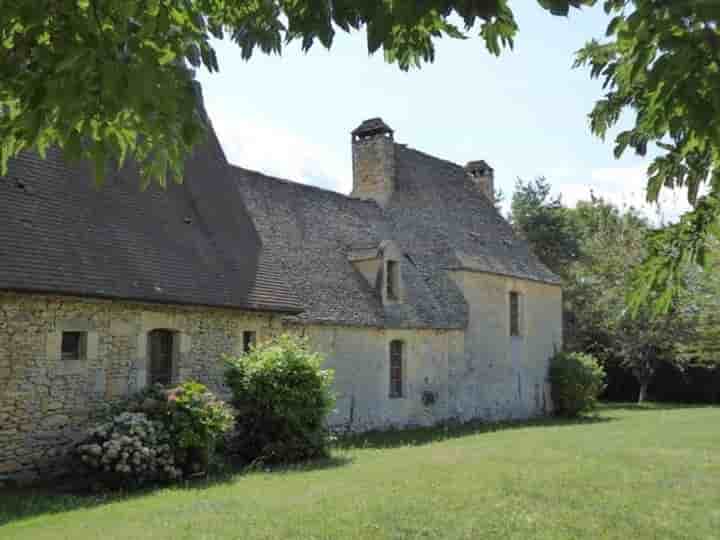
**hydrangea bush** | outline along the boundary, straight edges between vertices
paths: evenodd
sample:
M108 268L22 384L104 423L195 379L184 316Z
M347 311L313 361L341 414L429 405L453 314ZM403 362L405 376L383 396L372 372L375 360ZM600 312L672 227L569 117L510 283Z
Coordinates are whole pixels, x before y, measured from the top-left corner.
M121 404L115 404L108 421L92 429L87 440L77 447L77 452L83 463L93 470L125 482L143 483L148 480L176 480L188 474L206 471L211 457L223 434L231 430L234 423L234 414L231 408L215 396L202 384L193 381L189 381L176 386L167 388L157 385L145 389Z
M170 434L161 422L152 420L145 413L125 412L116 416L111 420L96 427L90 431L89 438L82 444L78 446L77 451L83 463L91 469L107 476L132 482L142 483L149 480L164 479L173 480L182 477L182 470L176 462Z

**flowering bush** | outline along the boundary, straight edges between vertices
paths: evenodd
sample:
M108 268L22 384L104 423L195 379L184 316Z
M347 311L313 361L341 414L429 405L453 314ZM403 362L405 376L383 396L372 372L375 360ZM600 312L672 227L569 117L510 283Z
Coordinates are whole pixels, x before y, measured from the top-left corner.
M203 385L196 382L187 382L166 391L166 405L163 419L180 453L184 454L184 461L188 462L191 468L196 471L206 469L210 458L223 434L232 429L234 422L234 416L231 410L225 403L218 399Z
M124 412L91 430L88 439L77 447L78 454L83 463L91 469L123 482L138 483L158 479L176 479L182 477L182 470L176 462L170 435L161 422L151 420L143 413Z
M165 388L159 385L147 388L125 402L114 407L115 411L111 419L90 431L89 439L76 448L81 460L93 470L141 483L150 479L177 479L186 474L207 470L209 460L223 434L232 429L234 418L233 412L225 403L218 399L202 384L190 381L171 388Z
M234 445L241 457L247 461L290 462L326 455L328 450L329 436L325 419L334 406L334 397L331 391L332 371L320 369L323 357L309 351L306 341L289 336L282 336L255 346L249 353L238 358L228 359L226 382L233 392L234 404L238 412Z

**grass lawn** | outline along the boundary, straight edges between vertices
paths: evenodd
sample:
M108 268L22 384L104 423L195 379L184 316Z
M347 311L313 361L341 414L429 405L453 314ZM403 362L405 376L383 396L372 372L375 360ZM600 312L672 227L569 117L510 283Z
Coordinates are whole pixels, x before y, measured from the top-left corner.
M596 419L577 423L551 421L492 428L463 428L456 431L423 430L366 437L335 451L334 459L300 469L232 475L226 478L129 496L82 497L33 493L0 493L0 539L197 539L291 539L517 538L720 539L720 407L636 407L604 406Z

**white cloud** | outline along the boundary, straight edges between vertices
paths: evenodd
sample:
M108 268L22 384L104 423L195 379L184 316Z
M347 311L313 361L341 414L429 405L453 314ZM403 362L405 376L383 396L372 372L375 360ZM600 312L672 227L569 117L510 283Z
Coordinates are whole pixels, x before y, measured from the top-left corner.
M576 205L578 201L589 199L591 192L621 207L633 207L640 210L650 219L655 222L663 222L674 221L691 208L687 201L687 190L663 190L660 196L659 205L651 204L646 201L646 169L643 165L636 167L612 167L592 169L590 173L591 183L562 183L554 185L554 191L562 195L563 202L571 207Z
M346 193L350 191L352 183L350 158L339 155L328 147L310 141L286 128L275 125L268 119L229 107L224 103L216 103L205 101L213 124L228 159L231 163L270 175Z

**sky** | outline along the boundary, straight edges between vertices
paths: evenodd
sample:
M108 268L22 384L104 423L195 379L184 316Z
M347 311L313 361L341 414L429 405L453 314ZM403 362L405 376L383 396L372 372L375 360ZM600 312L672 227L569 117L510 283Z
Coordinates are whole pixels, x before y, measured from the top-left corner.
M688 208L681 193L664 193L660 210L645 204L645 172L650 159L628 154L615 160L611 136L604 142L590 133L587 115L602 93L601 82L590 79L588 69L572 69L574 54L590 37L602 37L608 21L601 6L573 12L569 18L551 16L533 1L524 0L511 3L520 27L514 49L495 57L488 53L476 30L468 40L437 40L435 62L407 72L385 62L381 53L369 57L364 32L338 33L330 52L318 45L306 54L296 44L286 48L281 56L256 53L248 62L241 59L239 49L229 41L216 42L220 73L198 73L209 115L230 162L279 177L349 194L352 184L350 132L365 119L380 116L395 132L395 141L460 164L483 158L495 169L495 186L504 192L506 211L516 180L544 176L568 206L589 198L590 190L622 206L640 207L652 219L672 220Z

